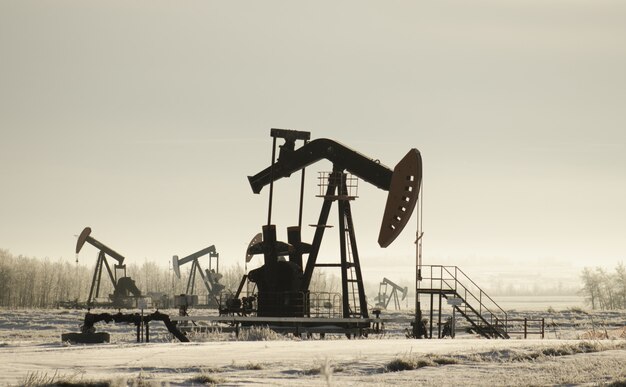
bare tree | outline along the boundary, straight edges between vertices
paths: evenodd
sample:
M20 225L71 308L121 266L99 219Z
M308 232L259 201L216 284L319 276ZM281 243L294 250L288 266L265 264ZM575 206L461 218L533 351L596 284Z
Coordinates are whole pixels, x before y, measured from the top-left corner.
M595 269L585 268L581 274L583 284L581 292L586 298L587 302L591 305L592 309L601 309L606 310L622 308L626 308L626 269L621 262L615 269L615 273L608 273L604 268L596 267Z
M616 301L617 305L623 309L626 309L626 268L623 262L620 262L617 266L615 270L616 271L614 280L615 282L614 287L615 285L616 296L617 300Z
M599 288L599 282L596 273L589 268L585 267L581 275L583 283L583 286L581 290L582 294L586 297L587 301L591 305L592 309L596 310L596 305L598 300L600 291Z

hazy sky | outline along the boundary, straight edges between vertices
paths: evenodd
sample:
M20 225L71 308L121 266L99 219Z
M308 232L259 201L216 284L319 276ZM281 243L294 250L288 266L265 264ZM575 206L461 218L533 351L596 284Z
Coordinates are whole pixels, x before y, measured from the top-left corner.
M512 266L560 262L579 266L614 265L626 256L626 4L621 1L309 1L1 1L0 11L0 246L14 254L74 260L75 234L91 225L94 237L126 256L129 263L151 260L167 265L173 254L184 256L215 243L224 265L243 263L246 245L266 220L267 190L254 196L245 178L270 165L272 127L312 131L312 138L333 138L393 168L410 147L420 149L424 163L424 263L498 263ZM386 194L362 181L353 212L365 276L412 276L415 223L387 250L380 249L376 242ZM298 176L276 184L275 222L281 239L286 239L285 227L296 224ZM325 161L308 168L305 224L316 222L322 199L316 198L316 173L331 168ZM334 229L323 250L328 262L339 258ZM80 262L95 263L96 249L86 246ZM306 228L303 238L310 241L314 230Z

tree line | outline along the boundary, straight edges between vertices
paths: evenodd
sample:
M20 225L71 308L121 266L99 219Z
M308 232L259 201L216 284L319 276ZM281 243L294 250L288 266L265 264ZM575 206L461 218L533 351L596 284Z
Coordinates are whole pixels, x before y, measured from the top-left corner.
M581 274L583 284L581 292L592 309L610 310L617 309L626 309L626 266L620 262L612 273L600 267L592 268L584 268Z
M47 308L57 306L61 303L85 303L89 295L95 269L96 259L95 255L91 265L59 259L55 260L12 255L9 251L0 249L0 307L15 308ZM134 281L143 294L160 293L170 297L185 293L191 265L181 268L181 278L176 277L171 268L165 268L146 260L142 265L132 264L127 265L126 272ZM314 274L310 287L313 292L339 292L341 282L337 276L318 271ZM245 271L240 264L220 269L221 278L218 282L224 286L226 292L236 292ZM102 274L99 294L99 298L106 299L114 290L105 268ZM196 275L195 292L200 300L207 299L208 292L199 275Z
M91 266L80 263L71 263L60 259L54 260L12 255L9 251L0 249L0 307L17 308L45 308L57 306L61 302L71 301L76 302L86 302L89 294L95 268L95 257ZM134 264L127 265L127 275L131 277L143 294L153 293L162 293L168 295L181 294L185 293L189 272L181 269L181 279L177 278L171 269L161 267L153 262L147 261L140 265ZM220 282L227 290L236 291L244 271L239 265L223 270ZM113 293L113 287L105 270L103 270L100 291L100 297L104 298ZM200 297L207 296L207 290L201 282L200 276L196 276L195 292Z

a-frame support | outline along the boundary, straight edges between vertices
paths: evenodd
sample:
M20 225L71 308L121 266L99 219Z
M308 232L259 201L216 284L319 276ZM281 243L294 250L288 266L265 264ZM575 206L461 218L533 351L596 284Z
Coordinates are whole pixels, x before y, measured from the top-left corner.
M99 296L101 280L103 265L107 268L107 272L114 287L114 289L117 283L115 276L112 271L106 259L105 252L101 250L98 255L98 259L96 265L93 277L89 295L87 302L87 305L92 305Z
M315 266L322 267L337 266L341 267L342 287L342 313L344 318L355 317L368 318L368 312L355 234L351 211L350 202L353 198L349 197L346 182L346 174L340 169L335 168L328 178L328 184L318 222L311 249L304 273L303 290L308 290ZM316 264L317 258L328 219L333 201L338 201L340 248L340 264ZM356 293L354 288L356 285Z
M210 295L213 291L205 274L202 270L197 258L192 261L192 265L190 273L187 284L186 294L195 294L194 291L195 287L196 271L198 272L205 287Z

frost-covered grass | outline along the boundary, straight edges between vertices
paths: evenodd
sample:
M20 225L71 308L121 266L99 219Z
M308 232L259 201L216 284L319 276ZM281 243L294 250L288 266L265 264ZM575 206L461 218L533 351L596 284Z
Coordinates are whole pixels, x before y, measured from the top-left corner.
M242 342L147 344L110 344L95 346L56 347L26 346L0 349L0 384L40 386L50 385L51 376L40 374L38 379L31 374L28 384L23 376L18 383L19 367L58 370L55 379L71 385L145 386L183 386L216 384L239 385L276 385L291 386L387 384L400 385L505 385L583 384L597 381L616 382L626 378L626 340L606 340L594 342L539 340L405 340L262 341ZM81 372L71 377L73 368Z
M443 356L434 354L425 354L418 355L410 353L406 354L394 359L385 366L388 371L395 371L410 370L430 366L484 362L500 363L533 361L546 360L545 357L553 357L573 355L583 353L591 353L612 350L626 350L626 342L622 341L613 342L611 341L597 341L593 342L589 341L580 341L582 342L553 345L548 344L542 347L496 350L468 354Z
M626 311L593 311L576 308L569 308L558 311L546 309L535 311L508 311L510 319L527 317L533 319L545 318L545 337L552 339L583 339L588 340L626 338ZM16 310L0 309L0 346L36 343L57 343L62 333L71 332L78 332L87 310L45 309L24 309ZM203 332L192 332L188 334L192 342L235 341L256 341L293 340L293 336L277 334L265 328L242 328L238 339L234 333L224 333L219 326L209 327L201 325ZM112 324L98 323L95 329L111 333L111 342L133 342L137 339L134 326L126 324ZM404 338L409 323L385 323L384 335L369 335L373 338ZM172 342L172 337L161 322L152 322L150 326L150 342ZM409 319L413 317L411 311L383 311L382 318L400 318ZM472 338L463 331L467 324L457 315L457 339ZM192 310L191 314L201 315L215 313L209 310ZM342 335L326 335L326 340L345 339ZM178 310L162 310L171 316L178 315ZM93 310L94 313L104 312L115 313L115 310ZM538 334L531 334L528 338L540 338ZM444 312L443 319L448 318Z
M52 387L56 386L71 387L110 387L115 385L110 381L103 381L85 380L82 376L77 374L69 375L59 375L57 371L50 375L45 372L31 372L19 383L20 386L27 387ZM118 383L115 387L119 386Z
M217 385L225 382L226 380L223 378L210 374L201 374L188 379L185 381L193 385Z
M397 358L386 364L385 371L392 372L414 370L424 367L432 366L436 366L436 363L427 357L406 356L404 357Z
M135 377L129 378L119 377L111 379L101 380L93 380L86 378L81 373L76 373L68 375L60 374L56 371L52 374L45 372L35 372L29 373L16 385L20 387L157 387L168 386L169 383L161 381L148 379L140 373ZM217 384L217 382L208 384Z
M239 338L218 328L190 334L192 343L173 342L161 323L150 324L151 343L135 343L135 327L123 324L97 324L98 330L111 333L112 343L100 345L65 345L60 343L60 333L77 330L86 311L46 310L3 311L0 315L0 385L22 385L39 386L50 385L85 386L104 385L116 387L138 386L249 385L317 386L370 385L521 385L619 383L626 380L626 340L617 338L626 323L626 312L597 312L569 310L547 312L547 308L542 311L533 312L557 323L561 338L568 337L576 340L554 340L558 337L547 332L545 340L499 340L476 339L474 335L460 334L453 340L407 340L404 336L405 326L399 323L389 323L385 336L371 334L366 338L348 340L344 335L326 335L326 340L296 338L292 335L282 335L263 327L241 329ZM590 332L600 332L601 340L578 340ZM406 312L388 312L387 316L409 317Z
M238 338L237 339L241 341L261 341L280 340L284 340L285 336L275 332L268 327L249 327L241 330Z

